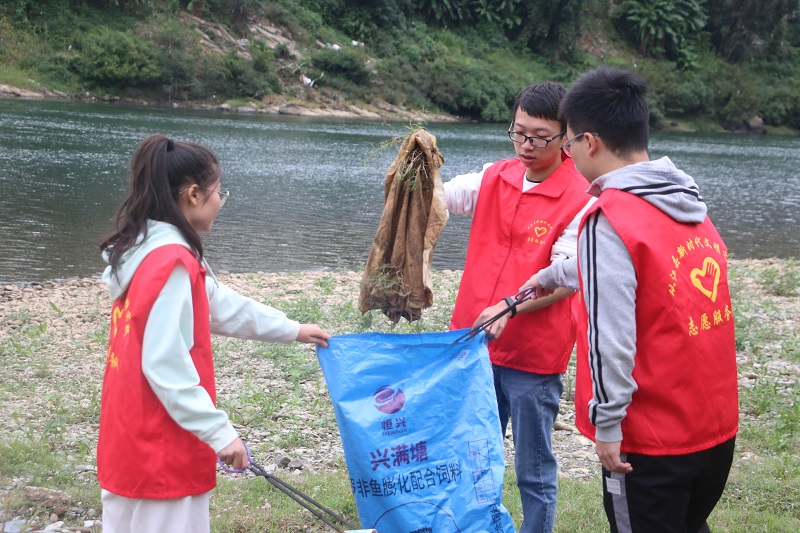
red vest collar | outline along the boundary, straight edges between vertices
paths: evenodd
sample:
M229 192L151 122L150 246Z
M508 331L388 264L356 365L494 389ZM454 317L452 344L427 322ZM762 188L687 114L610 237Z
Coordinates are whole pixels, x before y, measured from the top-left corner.
M568 158L546 179L538 185L524 192L523 194L532 194L545 196L553 198L558 198L565 192L573 180L576 172L573 160ZM522 185L521 180L525 179L524 175L525 169L521 162L515 159L515 164L510 165L501 171L500 175L503 180L521 189ZM589 185L587 181L587 189Z

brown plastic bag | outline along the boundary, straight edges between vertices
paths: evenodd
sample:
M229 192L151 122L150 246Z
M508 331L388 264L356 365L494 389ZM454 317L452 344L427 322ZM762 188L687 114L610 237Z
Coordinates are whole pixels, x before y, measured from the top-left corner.
M420 318L422 309L430 307L433 301L431 265L434 247L448 219L445 196L439 170L444 160L436 145L436 138L424 129L417 129L405 137L396 159L388 170L385 179L384 207L378 228L360 286L359 309L363 314L372 309L379 309L396 324L402 316L411 322Z

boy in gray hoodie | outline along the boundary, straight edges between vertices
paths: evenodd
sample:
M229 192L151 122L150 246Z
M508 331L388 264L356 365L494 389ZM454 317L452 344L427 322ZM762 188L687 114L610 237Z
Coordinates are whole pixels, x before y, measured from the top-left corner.
M559 286L582 290L584 304L579 320L576 395L576 423L582 433L594 440L603 468L604 505L612 532L708 531L706 520L723 492L732 460L738 423L737 377L732 309L727 282L727 249L707 215L707 208L693 179L675 167L667 157L651 161L647 152L649 119L645 81L630 72L602 67L584 74L567 93L561 107L569 138L563 149L573 157L577 169L591 184L589 193L599 198L580 223L578 257L558 262L536 273L522 288L535 286L540 296Z

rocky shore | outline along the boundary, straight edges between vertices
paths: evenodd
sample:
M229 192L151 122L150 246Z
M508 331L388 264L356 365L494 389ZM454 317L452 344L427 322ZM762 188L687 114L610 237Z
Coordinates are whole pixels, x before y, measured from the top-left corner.
M72 95L45 88L36 91L0 84L0 99L7 98L96 102L153 107L165 107L214 111L222 113L283 115L322 118L341 118L398 121L418 123L425 122L456 122L460 119L451 115L409 109L378 100L369 105L357 105L347 102L313 95L309 98L299 99L286 99L275 95L271 95L262 99L256 99L241 105L208 100L200 101L160 102L136 98L125 98L109 95L96 95L89 93Z

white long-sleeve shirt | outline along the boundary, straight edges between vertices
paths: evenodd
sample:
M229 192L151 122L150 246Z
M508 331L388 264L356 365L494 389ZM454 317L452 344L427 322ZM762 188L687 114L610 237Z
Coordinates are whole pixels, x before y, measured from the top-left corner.
M183 428L191 432L217 452L232 442L238 436L226 413L216 408L208 393L200 384L200 379L190 355L194 337L193 332L194 319L189 272L184 267L176 265L156 300L149 315L144 335L142 351L142 370L152 389L172 418ZM215 334L265 341L288 343L295 341L299 332L299 323L289 319L282 312L243 296L218 281L207 266L206 288L209 304L210 331ZM111 274L109 266L103 276L108 286L113 301L126 291L141 261L155 248L169 244L187 245L176 227L163 222L150 222L147 239L138 246L131 249L119 266L116 274Z

